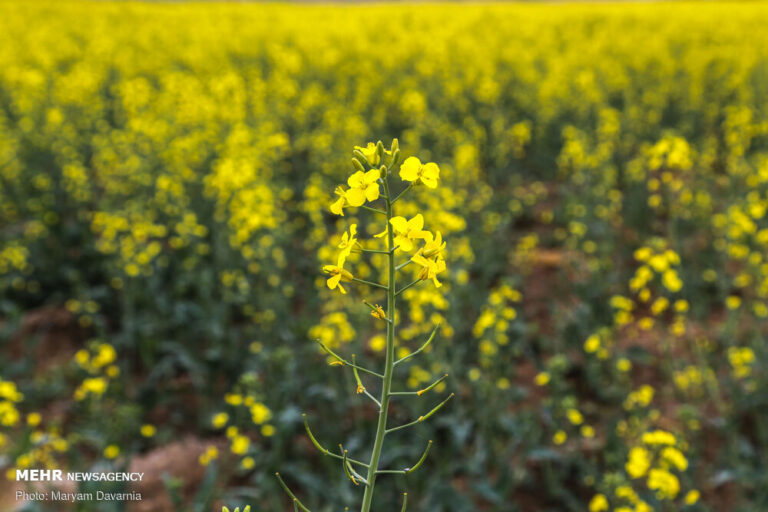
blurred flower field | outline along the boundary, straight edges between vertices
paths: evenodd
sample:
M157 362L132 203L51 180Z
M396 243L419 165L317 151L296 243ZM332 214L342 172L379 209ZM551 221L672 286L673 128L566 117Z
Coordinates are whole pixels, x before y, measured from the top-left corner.
M365 212L350 206L341 218L330 211L334 187L353 172L348 148L398 137L402 153L439 164L439 187L415 187L399 206L408 219L423 210L425 224L448 240L441 286L414 287L401 294L397 357L408 355L440 323L436 339L400 379L416 391L448 372L438 391L457 394L451 404L384 455L386 465L418 460L426 440L434 440L429 462L417 473L378 481L376 511L398 510L401 492L409 492L409 511L756 511L768 508L768 161L768 4L748 3L327 5L13 1L0 3L0 475L14 481L16 468L127 468L141 461L193 455L187 471L162 478L159 502L82 505L77 510L203 510L249 504L256 510L290 510L273 473L280 468L313 511L340 510L359 501L359 490L307 440L301 413L308 414L316 438L354 452L370 446L378 411L357 392L354 378L328 362L313 340L364 361L382 361L385 340L354 287L344 295L328 288L321 267L334 262L341 234ZM415 399L391 407L393 421L407 421L425 407ZM355 277L377 281L379 267L355 260ZM366 240L386 227L367 223ZM24 510L62 510L31 502ZM188 439L196 449L177 450L180 439Z

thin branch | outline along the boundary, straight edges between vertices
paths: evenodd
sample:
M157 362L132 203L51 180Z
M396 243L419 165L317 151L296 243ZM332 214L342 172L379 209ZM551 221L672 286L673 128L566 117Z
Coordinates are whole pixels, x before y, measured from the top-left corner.
M403 503L402 507L401 512L406 512L407 500L407 493L404 493L403 496Z
M397 291L395 295L397 296L399 295L408 289L422 281L423 280L419 278L405 286L398 291Z
M368 397L381 408L381 403L374 397L370 394L362 383L357 368L353 367L354 376L356 380L357 386L357 394L364 393ZM352 362L356 364L355 356L353 353L352 358Z
M298 506L302 511L307 512L311 512L307 507L303 505L288 487L285 483L280 476L280 474L276 472L275 474L281 486L293 501L294 507Z
M453 392L452 394L434 408L428 413L409 423L388 429L386 431L387 434L403 429L407 428L414 425L424 421L430 417L446 404L449 400L453 398L454 394Z
M363 205L360 206L360 207L371 212L379 214L386 215L386 212L382 210L376 208L370 207Z
M413 467L407 468L400 470L379 470L375 472L378 474L399 474L406 475L416 470L423 464L427 457L432 445L433 441L431 439L421 457L418 461Z
M325 352L336 359L339 364L349 366L358 370L369 374L377 377L383 379L384 376L378 373L363 367L357 365L346 360L334 352L328 347L318 339L314 340L320 345Z
M397 266L396 269L398 271L402 270L404 268L409 265L412 261L410 259Z
M386 290L388 289L388 287L384 285L377 283L372 282L352 277L352 281L371 286L380 288Z
M368 481L360 475L353 469L347 456L348 452L349 451L345 450L341 444L339 444L340 451L342 452L342 463L346 476L358 487L358 480L367 486L368 485Z
M384 255L388 255L389 253L389 251L379 250L374 250L361 248L361 251L365 253L380 254Z
M448 374L445 374L438 379L429 386L425 388L421 389L417 391L397 392L391 392L391 395L398 395L402 396L413 395L420 396L428 392L433 389L439 384L445 380L448 376Z
M395 198L392 202L393 204L408 192L413 186L413 182L411 182L399 195L395 197Z
M433 441L429 440L428 444L422 456L416 464L412 467L405 470L407 474L413 472L419 468L423 464L427 457L432 445Z
M436 334L437 330L440 326L438 323L433 329L429 337L426 341L420 348L413 352L394 362L395 366L405 362L423 351L428 347L434 338Z
M305 429L311 441L316 448L324 455L330 456L341 460L342 457L324 448L317 440L311 431L308 422L306 414L302 414L304 423ZM350 462L367 468L368 464L349 458L346 459Z

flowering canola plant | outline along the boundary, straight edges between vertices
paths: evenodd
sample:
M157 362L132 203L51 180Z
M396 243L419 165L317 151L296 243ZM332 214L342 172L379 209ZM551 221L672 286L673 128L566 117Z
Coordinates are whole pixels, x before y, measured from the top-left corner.
M312 433L304 414L304 421L307 434L314 445L323 454L340 460L345 474L355 486L363 486L361 512L370 512L373 503L375 483L379 476L387 474L407 475L418 469L425 461L432 445L430 440L421 457L414 465L400 469L380 469L385 437L427 420L452 398L453 393L413 421L396 426L388 426L388 414L393 396L421 396L439 386L448 376L443 375L428 386L416 391L393 390L394 369L426 349L434 339L438 326L434 327L430 335L419 349L400 358L395 359L395 339L398 316L396 306L397 296L423 281L431 280L436 288L442 286L437 276L446 270L444 255L446 245L440 232L433 233L424 229L424 218L420 212L409 219L395 215L395 204L413 188L422 185L434 190L439 183L439 167L433 162L422 164L416 157L408 157L399 168L400 186L393 177L400 159L399 143L395 138L387 151L381 141L355 147L352 163L356 170L347 180L349 188L338 187L335 192L339 197L329 206L332 213L343 216L345 208L359 207L386 220L385 228L370 241L358 239L358 224L351 224L339 242L336 263L325 265L322 270L328 275L327 288L348 294L341 282L351 283L386 292L386 308L363 299L373 318L386 323L386 336L383 373L359 365L354 354L348 359L338 354L321 340L316 340L333 365L350 367L354 374L357 394L363 394L378 406L378 421L369 463L351 458L345 448L339 444L339 454L324 448ZM361 279L343 267L352 252L386 256L386 284ZM380 395L377 399L363 383L361 373L380 382ZM278 473L279 482L293 501L294 508L309 511L288 487ZM412 263L416 273L408 284L398 285L398 275L409 272ZM407 492L403 497L402 511L407 508ZM374 239L384 239L383 247ZM375 242L378 247L374 249L369 242ZM378 207L377 201L383 204L383 209Z

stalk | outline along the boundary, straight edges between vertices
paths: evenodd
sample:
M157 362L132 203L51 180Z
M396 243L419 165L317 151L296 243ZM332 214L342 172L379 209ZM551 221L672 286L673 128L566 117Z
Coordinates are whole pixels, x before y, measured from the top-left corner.
M380 403L380 408L375 439L367 475L368 484L365 488L361 512L370 512L376 476L386 431L388 409L391 393L391 385L394 367L395 302L396 292L396 284L395 280L396 270L394 251L394 239L392 227L390 221L393 212L391 196L388 185L388 176L383 179L386 196L387 236L388 264L387 299L387 317L390 321L387 324L386 351L385 366Z

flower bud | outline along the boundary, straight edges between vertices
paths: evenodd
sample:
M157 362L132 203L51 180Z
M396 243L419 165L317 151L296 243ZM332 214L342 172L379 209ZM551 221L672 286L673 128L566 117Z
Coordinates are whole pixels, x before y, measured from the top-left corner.
M365 172L365 168L361 162L356 158L352 158L352 163L354 167L357 171Z
M341 273L341 277L342 281L349 282L351 282L354 278L353 274L347 270L342 268Z

